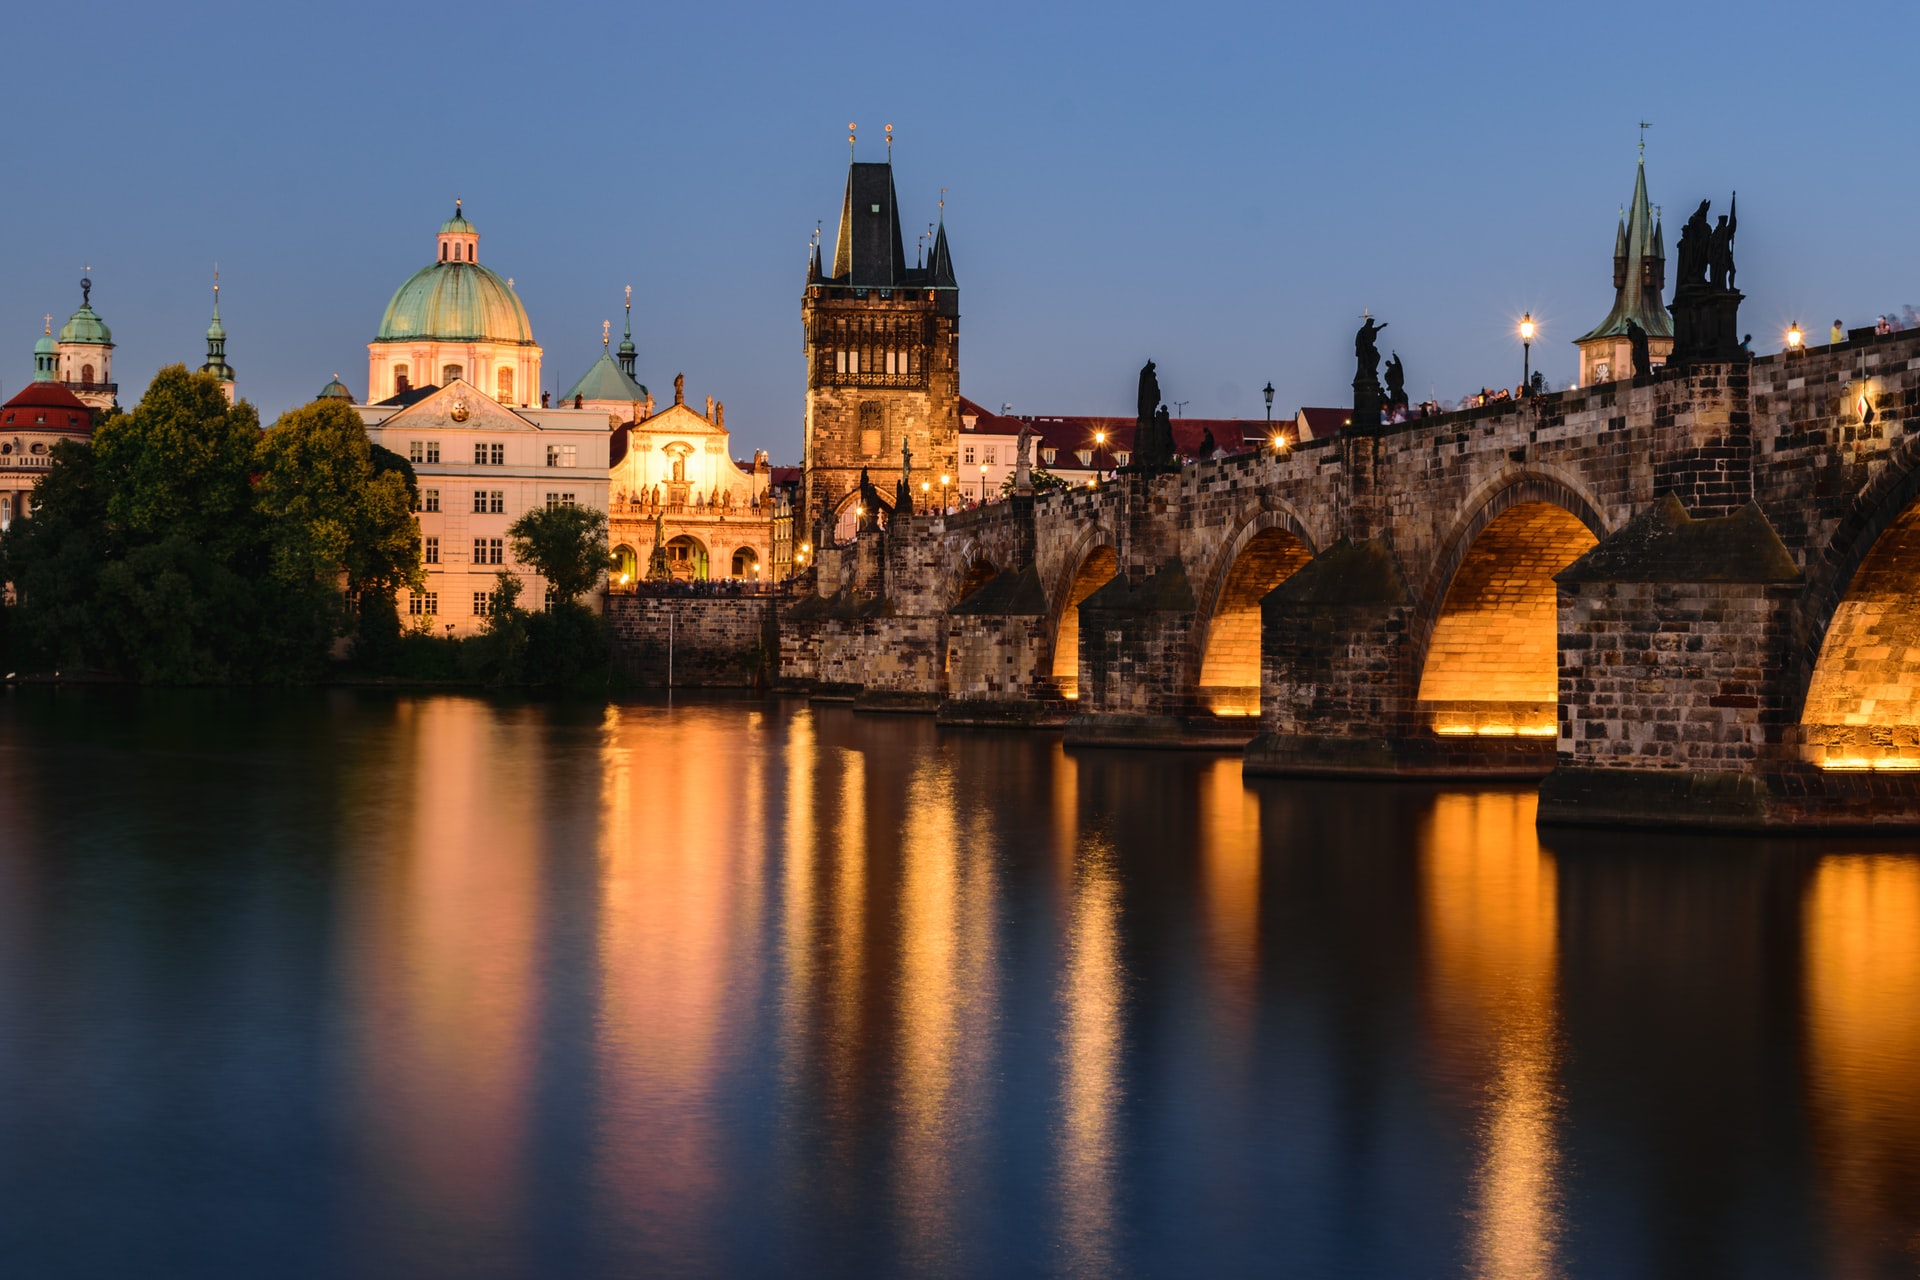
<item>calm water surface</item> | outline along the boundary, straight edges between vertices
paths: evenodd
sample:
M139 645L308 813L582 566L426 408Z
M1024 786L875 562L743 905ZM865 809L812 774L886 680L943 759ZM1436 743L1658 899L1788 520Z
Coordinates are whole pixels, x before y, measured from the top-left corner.
M1067 751L1047 736L937 732L929 721L747 701L571 707L447 697L32 694L0 695L0 1275L504 1277L726 1275L1875 1276L1920 1268L1920 858L1901 845L1536 834L1530 790L1246 782L1230 757Z

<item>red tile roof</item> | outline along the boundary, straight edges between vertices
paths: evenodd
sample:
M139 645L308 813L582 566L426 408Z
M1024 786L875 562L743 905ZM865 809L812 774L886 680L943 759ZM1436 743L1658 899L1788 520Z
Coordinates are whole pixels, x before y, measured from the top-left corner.
M36 382L28 384L0 407L0 426L67 431L90 435L92 427L92 414L88 406L64 386L56 382Z

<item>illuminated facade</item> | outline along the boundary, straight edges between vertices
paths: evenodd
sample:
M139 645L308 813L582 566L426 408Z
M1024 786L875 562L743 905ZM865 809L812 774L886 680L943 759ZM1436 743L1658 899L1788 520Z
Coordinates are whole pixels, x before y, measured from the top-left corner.
M35 345L35 379L0 406L0 531L31 511L31 492L51 464L53 446L63 439L85 441L91 438L93 409L58 380L60 354L48 323L47 331Z
M611 448L611 540L618 565L613 573L616 585L632 585L647 576L657 531L667 553L668 571L676 580L733 579L751 583L773 580L775 564L773 474L765 451L757 451L751 463L741 464L731 457L723 405L708 399L704 415L684 403L684 377L676 377L674 403L662 412L620 425L614 432Z
M57 342L58 380L93 410L109 411L117 407L117 385L113 379L111 364L114 347L111 330L90 306L91 278L86 277L81 280L82 306L70 316L59 332Z
M478 262L479 232L461 211L457 200L455 213L436 233L436 259L409 277L393 294L374 340L369 343L368 398L376 403L428 386L444 386L460 379L505 406L527 408L538 402L543 352L534 339L528 316L511 283Z

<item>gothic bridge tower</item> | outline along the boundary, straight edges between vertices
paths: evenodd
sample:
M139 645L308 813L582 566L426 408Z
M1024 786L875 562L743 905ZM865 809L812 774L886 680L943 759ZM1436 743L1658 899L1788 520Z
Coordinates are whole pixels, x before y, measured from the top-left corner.
M958 359L958 291L942 217L926 259L910 267L905 262L899 209L890 159L883 163L851 162L830 272L816 243L810 254L802 314L808 370L805 427L804 494L806 529L826 517L840 535L851 533L862 468L871 468L879 491L893 492L888 480L900 466L903 445L911 450L915 472L956 474L959 420Z

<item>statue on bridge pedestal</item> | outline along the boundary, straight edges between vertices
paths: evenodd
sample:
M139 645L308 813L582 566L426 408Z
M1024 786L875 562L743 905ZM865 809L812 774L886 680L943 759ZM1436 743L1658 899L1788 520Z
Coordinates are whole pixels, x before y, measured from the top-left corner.
M1174 443L1168 411L1160 399L1161 394L1154 362L1149 360L1141 371L1137 399L1137 416L1131 463L1125 470L1147 474L1176 469Z
M1380 360L1377 344L1377 336L1387 325L1378 323L1368 314L1363 316L1364 323L1355 336L1356 373L1353 381L1354 405L1351 426L1356 429L1377 428L1381 422L1383 401L1385 397L1378 375Z
M1033 493L1031 470L1031 445L1033 434L1031 423L1023 419L1016 440L1016 465L1014 481L1015 495L1028 496Z
M1728 213L1709 225L1710 201L1703 200L1683 228L1677 248L1678 269L1674 299L1669 311L1673 314L1675 343L1667 364L1675 367L1699 363L1745 363L1752 354L1742 346L1738 326L1738 308L1743 296L1737 289L1733 244L1737 228L1737 192Z
M1630 317L1626 320L1626 335L1630 345L1632 365L1632 375L1635 379L1649 375L1652 371L1649 337L1645 329Z
M895 517L910 516L913 512L911 486L911 453L909 443L903 439L901 452L902 456L902 465L900 477L896 487L894 510Z
M1409 407L1409 401L1405 389L1405 377L1404 366L1395 351L1385 365L1386 398L1387 410L1399 420L1403 419Z

